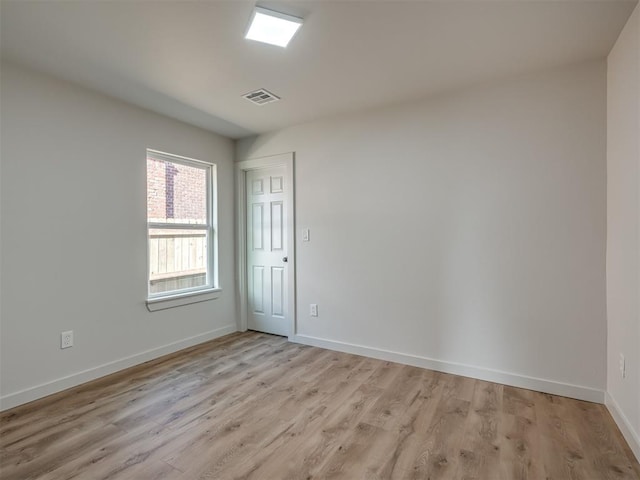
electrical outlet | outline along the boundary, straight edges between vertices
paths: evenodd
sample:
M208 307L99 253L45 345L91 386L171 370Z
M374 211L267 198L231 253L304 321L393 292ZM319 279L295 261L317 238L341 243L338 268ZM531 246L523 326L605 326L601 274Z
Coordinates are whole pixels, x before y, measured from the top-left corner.
M310 304L310 315L313 317L318 317L318 305L316 304Z
M74 343L73 331L66 331L61 333L61 335L60 339L61 343L60 348L63 349L72 347Z
M626 377L626 364L624 355L621 353L620 352L619 359L619 366L621 377L624 378Z

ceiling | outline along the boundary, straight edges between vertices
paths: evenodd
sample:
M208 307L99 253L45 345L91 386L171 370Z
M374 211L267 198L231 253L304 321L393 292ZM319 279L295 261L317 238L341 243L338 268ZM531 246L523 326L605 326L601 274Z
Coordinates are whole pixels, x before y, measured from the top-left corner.
M315 119L424 97L445 91L520 73L602 57L608 53L637 1L612 0L410 1L258 1L259 5L305 18L304 25L286 49L243 39L254 3L242 0L218 1L26 1L2 0L0 38L3 58L40 70L160 113L236 138L266 132ZM278 102L255 106L240 95L262 87L283 98Z

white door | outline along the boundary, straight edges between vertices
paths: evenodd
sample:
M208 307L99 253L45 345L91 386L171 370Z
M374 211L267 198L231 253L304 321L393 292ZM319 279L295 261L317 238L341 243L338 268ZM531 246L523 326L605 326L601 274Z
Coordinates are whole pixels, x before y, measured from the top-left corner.
M286 189L290 188L286 183L286 166L273 166L268 168L246 171L247 210L246 214L247 250L247 325L249 329L285 336L289 335L288 295L287 274L287 226Z

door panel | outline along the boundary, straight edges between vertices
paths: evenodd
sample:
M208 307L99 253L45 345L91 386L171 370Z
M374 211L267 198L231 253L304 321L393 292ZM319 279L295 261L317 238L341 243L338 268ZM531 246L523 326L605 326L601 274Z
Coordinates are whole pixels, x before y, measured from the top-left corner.
M282 251L283 249L284 230L283 219L283 203L280 201L271 203L271 241L272 251Z
M272 296L271 300L272 310L271 312L273 316L284 317L284 295L283 297L284 290L283 286L284 280L284 268L280 267L271 267L271 290Z
M263 236L264 232L262 226L264 222L264 205L261 203L254 203L252 206L252 224L253 236L252 234L253 242L253 250L263 250Z
M248 306L247 320L249 329L281 335L288 335L290 326L287 309L288 301L288 290L285 259L287 250L286 213L285 195L287 186L285 180L285 166L277 166L247 172L246 177L247 207L247 244Z
M253 291L254 292L253 299L253 312L255 313L264 314L264 267L255 265L252 267Z

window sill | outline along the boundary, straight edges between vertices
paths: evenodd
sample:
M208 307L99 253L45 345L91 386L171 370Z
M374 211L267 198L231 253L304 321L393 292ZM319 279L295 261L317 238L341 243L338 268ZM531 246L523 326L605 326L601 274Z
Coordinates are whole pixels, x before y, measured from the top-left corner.
M146 303L147 309L151 312L177 307L185 305L217 299L220 295L222 291L220 288L210 288L212 289L202 290L154 298L147 299Z

